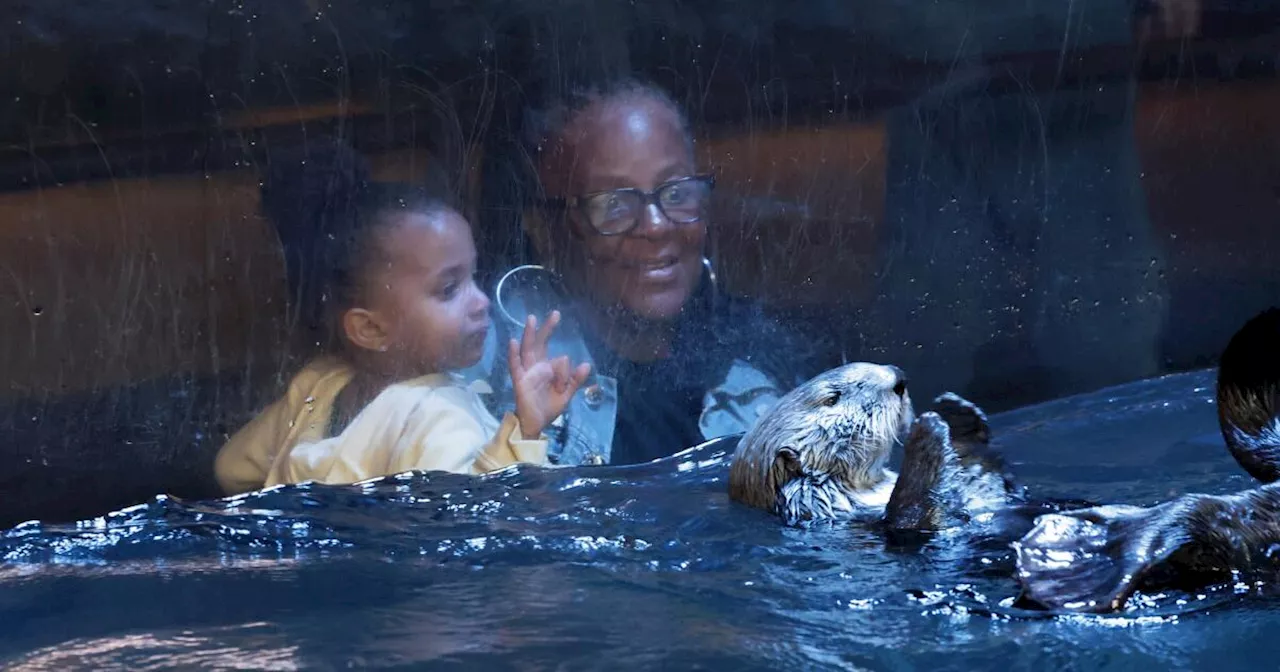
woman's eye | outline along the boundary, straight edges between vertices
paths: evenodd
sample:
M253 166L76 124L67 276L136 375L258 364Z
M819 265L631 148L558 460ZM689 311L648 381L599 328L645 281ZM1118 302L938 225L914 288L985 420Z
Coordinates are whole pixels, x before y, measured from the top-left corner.
M595 222L606 222L624 218L628 216L631 206L626 199L616 194L604 194L593 198L587 202L588 217Z
M626 203L622 199L612 195L606 203L605 208L606 215L611 217L623 215L628 210Z
M685 188L682 184L668 188L664 193L664 200L666 204L673 205L678 205L683 203L687 197Z

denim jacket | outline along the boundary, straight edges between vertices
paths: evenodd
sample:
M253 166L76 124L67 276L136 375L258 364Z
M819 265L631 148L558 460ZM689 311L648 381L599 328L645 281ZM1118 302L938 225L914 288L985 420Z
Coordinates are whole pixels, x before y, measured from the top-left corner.
M481 361L462 373L468 377L485 380L493 390L485 399L495 414L514 409L514 396L506 359L506 344L509 338L518 337L526 315L533 314L541 320L555 308L561 311L561 320L548 345L548 357L553 358L567 354L574 365L584 362L592 364L592 374L571 400L565 412L546 431L549 440L548 455L553 463L568 465L597 465L610 463L618 406L627 400L618 398L618 380L599 372L581 330L550 273L531 265L508 274L495 293L493 322ZM790 388L749 363L745 355L734 360L721 381L705 391L699 423L704 440L744 432ZM513 281L517 274L524 275L518 283Z

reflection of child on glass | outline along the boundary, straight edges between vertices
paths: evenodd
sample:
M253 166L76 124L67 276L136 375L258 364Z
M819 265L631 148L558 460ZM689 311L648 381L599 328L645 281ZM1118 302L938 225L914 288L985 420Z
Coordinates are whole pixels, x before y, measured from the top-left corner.
M480 360L490 325L489 300L474 282L476 254L469 223L455 210L412 186L374 183L361 176L352 156L341 154L312 157L290 175L264 185L264 208L276 222L289 257L291 288L303 312L325 329L327 353L309 362L293 379L286 394L235 434L216 456L215 475L227 494L280 484L307 481L345 483L412 470L436 470L477 474L519 462L546 463L546 443L541 431L558 416L590 372L587 363L572 369L566 356L548 362L546 345L561 316L554 312L540 329L530 315L520 341L508 343L508 361L517 407L499 422L483 405L475 389L454 373Z

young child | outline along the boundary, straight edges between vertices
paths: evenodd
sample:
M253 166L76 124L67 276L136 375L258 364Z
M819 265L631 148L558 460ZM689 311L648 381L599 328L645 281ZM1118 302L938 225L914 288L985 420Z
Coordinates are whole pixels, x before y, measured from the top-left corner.
M530 315L520 342L508 343L508 363L516 395L516 412L498 421L484 406L476 391L453 372L475 364L482 355L489 326L489 300L474 282L476 252L468 222L457 211L413 186L377 183L347 172L361 167L337 165L353 158L340 150L337 155L309 157L292 176L269 178L264 187L264 207L278 226L290 263L290 283L302 311L327 328L324 353L312 360L293 378L285 395L237 432L215 457L215 475L224 492L235 494L278 484L311 481L339 484L411 470L434 470L478 474L520 462L546 464L546 443L541 431L559 415L590 372L586 363L571 370L567 357L547 361L546 344L560 317L554 312L540 329Z

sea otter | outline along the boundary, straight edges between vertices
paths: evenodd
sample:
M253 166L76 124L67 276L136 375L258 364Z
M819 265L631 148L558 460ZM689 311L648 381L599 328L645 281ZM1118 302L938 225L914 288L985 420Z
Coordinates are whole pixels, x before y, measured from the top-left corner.
M807 526L816 522L850 519L879 519L895 530L935 531L962 524L984 513L994 513L1022 501L1022 492L1006 473L999 457L990 451L988 419L977 406L950 392L937 397L932 410L915 418L904 372L898 367L855 362L822 373L784 395L741 439L731 461L728 488L732 500L777 514L790 526ZM886 467L893 446L904 442L904 459L899 474Z
M1173 583L1182 587L1202 586L1231 580L1273 579L1280 571L1280 484L1273 483L1280 477L1280 309L1270 308L1251 319L1232 336L1220 359L1216 391L1220 430L1233 457L1251 476L1268 485L1229 495L1189 494L1156 506L1102 506L1038 517L1032 530L1014 544L1017 572L1024 603L1054 610L1104 612L1120 609L1136 589Z
M784 396L740 441L730 469L729 495L735 501L774 512L790 525L858 518L877 520L892 529L928 531L964 526L975 520L996 521L996 537L1011 539L1021 591L1017 606L1063 611L1102 612L1118 610L1137 588L1200 587L1229 580L1275 579L1280 572L1280 396L1280 309L1272 308L1251 319L1231 338L1220 360L1216 393L1220 429L1231 454L1246 471L1267 485L1230 495L1189 494L1156 506L1096 505L1081 501L1027 501L988 446L990 431L982 410L954 393L936 398L935 409L914 418L905 375L898 367L854 363L823 373ZM904 441L904 458L899 475L886 468L890 449Z

